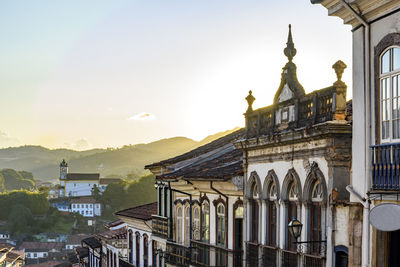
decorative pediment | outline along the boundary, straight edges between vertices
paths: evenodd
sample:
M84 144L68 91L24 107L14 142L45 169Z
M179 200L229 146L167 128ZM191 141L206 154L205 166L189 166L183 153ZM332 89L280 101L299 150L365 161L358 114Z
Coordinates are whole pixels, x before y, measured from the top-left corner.
M285 84L278 99L278 102L283 102L287 100L292 99L294 95L293 91L289 88L288 84Z

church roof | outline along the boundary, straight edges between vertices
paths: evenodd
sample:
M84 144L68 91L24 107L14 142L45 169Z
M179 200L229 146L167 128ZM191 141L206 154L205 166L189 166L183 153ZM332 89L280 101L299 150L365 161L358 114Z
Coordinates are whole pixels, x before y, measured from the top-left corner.
M83 181L90 180L90 181L95 180L99 181L100 177L100 174L98 173L67 173L66 180L72 180L76 181L83 180Z

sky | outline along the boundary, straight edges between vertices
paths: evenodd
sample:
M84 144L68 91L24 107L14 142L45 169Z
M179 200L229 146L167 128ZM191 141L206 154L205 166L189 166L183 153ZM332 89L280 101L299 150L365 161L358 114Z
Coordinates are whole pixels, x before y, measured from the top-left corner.
M312 5L309 0L229 0L157 0L57 0L2 0L0 6L0 147L30 144L56 148L63 147L82 150L97 147L119 147L124 145L151 142L159 139L180 136L199 140L211 134L244 125L243 114L247 108L245 98L251 89L256 98L254 109L270 105L280 82L281 71L287 60L283 53L287 40L288 24L292 24L292 32L297 54L293 60L297 66L298 79L307 92L331 86L336 79L332 66L339 58L348 64L342 79L349 85L347 98L351 100L351 29L335 17L328 17L326 9L319 5Z

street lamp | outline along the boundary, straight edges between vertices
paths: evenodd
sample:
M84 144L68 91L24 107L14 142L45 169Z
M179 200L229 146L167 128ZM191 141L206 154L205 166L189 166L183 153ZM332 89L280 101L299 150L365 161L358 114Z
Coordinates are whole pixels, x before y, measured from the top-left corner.
M288 227L288 229L290 233L295 239L297 241L298 238L301 234L302 228L303 226L301 222L295 218L294 218L289 222Z

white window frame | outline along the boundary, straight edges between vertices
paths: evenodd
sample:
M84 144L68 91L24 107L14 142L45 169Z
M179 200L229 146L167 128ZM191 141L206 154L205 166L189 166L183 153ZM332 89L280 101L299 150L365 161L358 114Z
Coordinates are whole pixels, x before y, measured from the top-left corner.
M397 75L400 82L400 68L393 70L393 52L390 52L389 64L389 71L385 73L381 73L382 71L382 57L390 50L394 48L400 49L400 46L390 46L381 53L379 57L379 131L381 143L385 143L400 142L400 134L398 138L393 138L393 120L392 116L393 108L393 80ZM387 98L389 103L389 112L388 116L389 126L389 137L383 140L382 114L383 116L382 93L382 83L384 79L388 79L389 94L389 98ZM400 102L400 93L398 99ZM400 88L397 89L400 91ZM400 124L400 119L399 122Z

